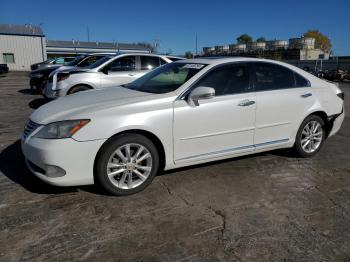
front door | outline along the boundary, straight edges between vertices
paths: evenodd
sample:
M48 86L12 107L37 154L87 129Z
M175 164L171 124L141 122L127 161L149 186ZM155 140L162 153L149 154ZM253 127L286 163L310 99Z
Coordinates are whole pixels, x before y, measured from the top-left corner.
M249 71L245 64L234 63L229 65L221 66L210 71L195 84L191 89L201 86L211 87L215 89L215 97L207 100L199 100L199 106L190 106L185 99L177 100L174 103L174 163L189 162L193 162L212 159L237 153L254 150L253 142L254 134L255 110L255 95L250 88Z

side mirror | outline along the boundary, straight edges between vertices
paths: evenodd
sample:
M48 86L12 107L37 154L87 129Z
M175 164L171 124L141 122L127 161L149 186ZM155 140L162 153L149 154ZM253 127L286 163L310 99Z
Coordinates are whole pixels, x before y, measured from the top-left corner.
M101 72L107 75L108 75L109 68L110 67L106 66L105 67L101 69Z
M188 103L192 106L199 106L199 102L197 101L204 99L209 99L214 97L215 95L215 89L210 87L200 86L191 91L188 97Z

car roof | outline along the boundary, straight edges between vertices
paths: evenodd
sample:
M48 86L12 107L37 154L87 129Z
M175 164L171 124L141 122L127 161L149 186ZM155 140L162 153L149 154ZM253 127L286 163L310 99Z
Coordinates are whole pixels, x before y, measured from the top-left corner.
M177 61L175 62L180 63L200 63L205 64L214 65L232 62L268 62L282 65L286 65L290 66L290 64L274 60L258 58L244 57L197 57L199 58L188 59Z

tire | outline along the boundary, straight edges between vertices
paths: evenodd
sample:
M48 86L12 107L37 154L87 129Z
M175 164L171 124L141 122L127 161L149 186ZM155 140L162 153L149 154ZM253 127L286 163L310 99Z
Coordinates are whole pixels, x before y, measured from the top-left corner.
M91 87L83 85L79 85L72 87L67 93L67 95L69 95L79 92L88 90L92 89Z
M321 117L315 115L311 115L304 120L301 125L297 133L295 142L294 146L294 150L299 157L307 158L312 157L317 154L323 145L326 137L326 132L324 126L325 124ZM311 130L314 129L314 131ZM317 131L316 129L317 126Z
M130 134L132 133L118 136L103 146L96 161L95 176L95 181L105 190L113 195L122 196L134 194L143 190L150 184L158 172L160 164L158 151L152 141L140 134ZM129 145L130 161L127 161L127 145ZM137 163L135 159L141 160L143 158L145 159ZM123 155L124 159L119 156ZM139 152L144 147L143 151Z

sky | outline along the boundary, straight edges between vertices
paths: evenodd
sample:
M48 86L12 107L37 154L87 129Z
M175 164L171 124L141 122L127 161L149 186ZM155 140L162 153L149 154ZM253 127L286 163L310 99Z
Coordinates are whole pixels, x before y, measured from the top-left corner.
M262 36L268 39L286 39L300 36L309 29L317 29L331 38L334 55L350 55L350 0L317 1L305 0L287 0L273 1L269 0L229 1L218 0L206 1L185 0L161 1L140 1L136 0L128 1L87 0L83 1L72 1L14 0L6 1L1 1L0 23L41 25L48 40L71 40L88 41L87 26L90 32L90 40L102 42L109 41L124 43L149 42L153 43L156 38L160 40L159 52L167 52L171 50L173 54L183 54L187 51L194 51L196 35L198 40L198 51L207 46L222 45L235 43L238 36L244 33L251 35L255 39Z

